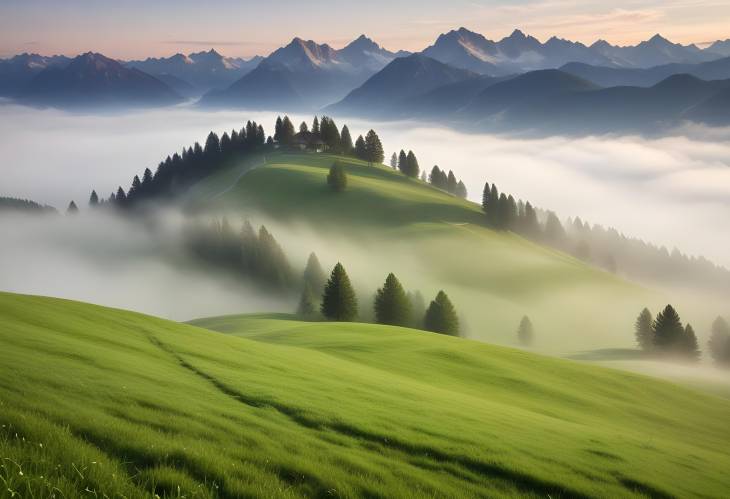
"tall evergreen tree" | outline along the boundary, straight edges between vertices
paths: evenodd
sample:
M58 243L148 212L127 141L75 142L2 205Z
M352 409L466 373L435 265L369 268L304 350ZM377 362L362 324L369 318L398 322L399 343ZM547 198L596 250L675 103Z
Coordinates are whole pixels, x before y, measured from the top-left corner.
M293 125L288 116L284 116L281 127L281 142L286 145L291 145L295 134L295 130Z
M277 143L281 143L282 141L282 130L283 122L281 117L279 116L278 115L275 124L275 130L273 138Z
M527 346L531 345L534 340L534 329L533 325L531 321L527 315L524 315L521 320L517 332L517 336L518 340L522 345Z
M117 206L122 207L126 207L127 203L125 191L123 190L121 186L119 186L115 197L115 201Z
M525 205L525 212L524 219L522 223L522 230L525 235L529 238L534 240L538 238L540 234L540 225L538 220L536 211L533 207L529 201Z
M315 137L319 138L320 136L320 126L319 121L317 116L314 116L313 122L311 130Z
M439 291L435 299L430 304L426 312L424 320L424 329L430 331L454 336L458 336L459 330L459 322L453 305L444 291Z
M408 169L407 162L407 156L404 150L400 150L398 158L398 162L397 167L403 174L406 174Z
M211 131L206 139L204 149L204 153L208 162L216 160L220 153L220 142L219 138L215 133ZM209 167L211 166L209 162Z
M564 246L567 235L559 219L555 213L549 210L545 224L544 237L547 242L555 247L560 248Z
M722 367L730 367L730 326L724 318L719 316L715 320L712 325L710 339L708 343L709 352L716 365Z
M346 189L347 185L347 175L345 169L344 164L339 161L335 161L335 163L331 167L328 174L327 179L327 183L330 187L330 188L336 192L342 192Z
M691 361L698 361L701 355L697 338L692 326L688 323L685 328L682 343L682 355Z
M376 132L372 129L366 134L365 141L365 148L367 160L370 164L381 164L384 160L384 152L382 144Z
M367 153L365 141L361 134L359 135L355 143L355 156L359 159L363 160L367 160Z
M407 152L406 170L404 173L408 176L413 178L417 178L419 174L420 170L418 162L416 156L410 149L408 153Z
M309 129L307 123L303 121L304 122L301 122L299 129L299 133L304 134L305 134L309 133Z
M66 214L71 215L76 215L79 211L79 210L77 206L73 200L69 203L67 210L66 209Z
M485 214L489 211L490 201L490 196L491 188L489 182L485 182L483 190L482 201L481 207L482 205L482 210Z
M342 154L347 155L353 155L354 151L354 146L351 135L349 129L347 125L343 125L340 136L340 145Z
M466 199L468 195L466 187L464 183L460 180L459 181L456 187L456 193L455 191L456 196L462 199Z
M447 184L446 189L449 193L454 194L456 193L457 180L452 170L449 170L447 177Z
M667 353L682 351L684 347L683 339L685 334L685 330L680 319L679 315L671 305L667 305L664 310L657 315L653 325L654 333L654 343L657 350Z
M646 308L644 308L636 319L634 326L635 338L640 348L645 351L651 351L654 345L654 339L653 318L651 312Z
M391 168L396 169L397 169L398 163L398 157L396 153L394 152L391 157L390 162L390 164Z
M394 274L390 273L387 277L383 287L377 290L375 300L374 307L376 322L380 324L396 325L404 327L410 325L411 315L411 306L404 289Z
M321 265L319 260L313 251L309 256L304 270L303 279L304 284L309 286L314 296L319 297L323 291L327 278Z
M94 189L92 191L89 200L89 205L92 209L93 208L97 207L99 204L99 199L97 194Z
M322 299L321 312L327 319L335 321L346 322L353 321L357 316L357 300L348 276L343 266L338 262L334 268L328 281L325 286Z

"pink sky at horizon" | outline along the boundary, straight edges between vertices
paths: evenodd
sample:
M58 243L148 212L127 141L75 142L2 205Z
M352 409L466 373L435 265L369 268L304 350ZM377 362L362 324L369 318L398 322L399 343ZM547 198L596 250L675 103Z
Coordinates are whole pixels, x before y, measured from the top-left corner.
M66 0L62 3L51 0L8 0L0 6L0 58L24 52L73 55L92 50L120 59L168 56L178 52L188 53L214 48L224 55L248 57L267 54L298 36L339 48L363 33L388 49L418 51L433 43L439 34L463 26L497 41L517 28L544 41L553 35L589 44L600 38L619 45L635 44L658 33L675 42L701 44L730 37L730 2L715 0L616 0L609 5L597 0L453 0L446 4L437 0L370 0L367 10L351 1L309 0L306 10L295 0L278 0L274 6L249 1L219 0L206 3L184 0L110 2L106 0Z

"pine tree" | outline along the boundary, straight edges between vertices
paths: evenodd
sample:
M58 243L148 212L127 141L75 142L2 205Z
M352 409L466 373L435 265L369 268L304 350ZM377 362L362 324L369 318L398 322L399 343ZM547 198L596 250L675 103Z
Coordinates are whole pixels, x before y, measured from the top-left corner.
M390 162L390 164L391 168L396 169L397 169L398 163L398 157L396 153L394 152L391 157Z
M651 312L646 308L644 308L636 319L634 326L635 338L640 348L645 351L649 351L653 349L654 341L653 318Z
M534 240L539 238L540 232L540 226L535 209L533 207L529 201L525 205L525 212L524 219L522 223L522 230L525 236L529 238Z
M526 314L521 320L517 332L517 336L518 340L522 345L527 346L531 345L534 340L534 329L533 325L531 321Z
M117 206L122 207L122 208L127 206L127 203L125 191L123 190L121 186L119 186L115 197L115 201Z
M407 162L407 156L404 150L400 150L398 158L398 162L397 167L401 172L401 173L406 174L408 169Z
M281 143L282 141L282 128L283 122L280 116L277 116L277 118L275 124L275 132L273 137L274 139L277 143Z
M468 195L466 187L464 183L460 180L457 185L455 193L457 197L464 199L466 199Z
M355 156L359 159L363 160L367 160L367 153L365 141L361 135L359 135L355 143Z
M357 315L357 300L349 279L343 266L338 262L333 270L329 279L325 286L322 299L321 312L327 319L337 321L346 322L353 321Z
M482 202L481 207L482 205L482 210L484 213L488 213L490 205L490 186L489 182L486 182L483 189Z
M408 326L410 322L411 306L406 294L402 286L394 274L390 273L387 277L383 287L378 289L376 293L374 308L377 323L382 324L404 326Z
M307 134L309 132L308 125L304 121L300 123L299 129L299 133L303 134Z
M351 135L349 129L347 125L343 125L341 132L340 139L340 146L342 154L347 155L353 155L354 151L354 147Z
M211 131L208 136L204 148L204 153L208 161L213 161L219 157L220 153L220 142L219 138L215 133ZM209 168L212 166L209 162L208 166Z
M653 324L654 336L654 344L657 350L667 353L681 351L684 345L683 340L685 331L678 313L671 305L667 305L663 311L658 314Z
M413 178L417 178L419 174L420 170L418 162L416 156L410 149L408 153L407 152L406 170L404 173L408 176Z
M347 185L347 177L344 165L340 161L336 161L331 167L328 174L327 179L327 183L330 187L330 188L336 192L342 192L346 189Z
M722 317L717 317L712 325L710 339L708 342L708 348L711 356L717 366L724 367L730 367L730 326L726 320Z
M99 199L97 193L93 189L89 199L89 206L92 208L96 208L99 204Z
M424 326L425 330L454 336L458 336L459 330L459 321L452 303L444 291L439 291L435 299L430 304L426 312L424 320Z
M365 148L367 161L371 164L381 164L384 160L384 152L382 144L378 136L375 131L371 129L366 135L365 140Z
M457 193L456 192L457 181L453 171L449 170L447 178L447 185L446 189L449 193L453 194Z
M69 203L66 213L68 215L76 215L79 211L79 210L77 206L73 200Z
M309 255L303 276L303 281L305 286L309 286L315 297L319 297L326 283L327 278L316 254L313 252Z
M319 121L317 116L315 116L313 120L311 131L314 136L318 138L320 137L320 126Z
M281 142L286 145L291 145L295 134L295 130L293 125L288 116L285 116L282 121L281 132Z
M697 362L701 355L696 335L692 326L688 323L685 328L682 340L682 355L691 361Z
M551 211L549 211L546 219L544 235L547 242L555 247L560 248L564 245L567 235L559 219L555 213Z
M496 184L493 183L491 187L489 197L486 215L488 225L494 228L499 228L500 218L499 203L500 195L498 190Z

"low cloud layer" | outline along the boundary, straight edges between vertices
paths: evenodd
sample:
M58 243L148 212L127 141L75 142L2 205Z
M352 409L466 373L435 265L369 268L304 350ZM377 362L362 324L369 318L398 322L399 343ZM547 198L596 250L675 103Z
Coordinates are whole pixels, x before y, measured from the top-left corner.
M484 181L496 182L500 189L559 213L563 217L577 215L592 222L615 227L627 234L708 258L730 267L730 233L726 229L730 213L730 130L686 126L669 138L608 137L528 139L461 133L410 123L372 123L345 119L355 136L372 127L379 131L388 155L399 148L415 150L423 169L435 165L452 170L466 182L471 198L478 201ZM127 187L132 176L147 167L153 168L167 155L204 138L209 130L223 131L241 127L248 118L262 122L270 134L275 117L273 113L232 111L205 112L183 107L164 110L104 116L75 115L52 110L36 110L3 104L0 108L1 194L29 198L63 209L72 198L83 206L92 188L105 197L119 185ZM293 116L295 124L311 117Z

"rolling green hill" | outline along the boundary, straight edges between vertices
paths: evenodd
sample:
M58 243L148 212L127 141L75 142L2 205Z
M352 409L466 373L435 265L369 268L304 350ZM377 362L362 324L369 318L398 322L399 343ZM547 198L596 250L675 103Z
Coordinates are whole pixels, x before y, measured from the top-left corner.
M645 377L414 330L364 324L302 323L285 316L227 317L196 321L231 334L223 334L134 313L63 300L0 293L0 497L140 497L153 495L179 497L722 497L730 487L728 454L730 402Z
M535 244L513 234L496 232L485 227L480 205L453 196L383 166L374 166L347 158L348 190L340 194L329 191L325 181L328 170L337 157L324 154L273 154L256 160L261 166L244 173L245 165L235 166L201 182L188 202L204 208L236 213L267 224L288 251L293 263L302 266L309 251L315 251L329 269L339 260L345 265L359 291L363 318L368 318L373 294L389 272L394 272L408 289L419 289L429 301L443 288L454 301L468 337L509 344L515 342L515 332L522 316L528 314L535 324L537 333L536 349L556 353L596 348L633 345L632 326L635 316L645 306L657 307L666 303L663 297L581 262L565 254Z

